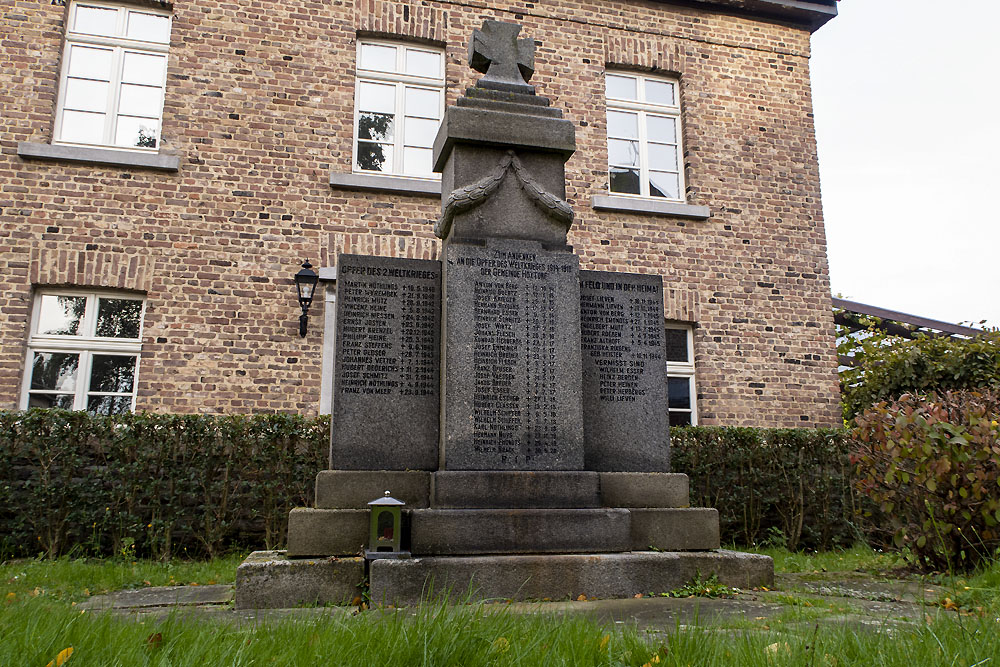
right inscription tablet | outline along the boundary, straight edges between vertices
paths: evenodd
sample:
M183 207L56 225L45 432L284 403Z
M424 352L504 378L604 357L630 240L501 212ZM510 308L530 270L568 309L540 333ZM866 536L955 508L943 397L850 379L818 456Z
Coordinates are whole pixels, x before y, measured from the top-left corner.
M581 318L581 337L585 458L587 470L633 472L668 472L670 457L662 277L654 275L580 270Z

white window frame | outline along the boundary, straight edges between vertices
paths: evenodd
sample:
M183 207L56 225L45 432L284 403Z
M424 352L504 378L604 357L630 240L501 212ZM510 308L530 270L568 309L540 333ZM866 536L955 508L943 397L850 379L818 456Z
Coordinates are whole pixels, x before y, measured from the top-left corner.
M409 43L402 41L370 39L357 39L356 68L352 147L352 171L359 174L391 176L432 180L440 180L440 173L408 173L403 170L403 150L406 145L404 122L399 121L405 118L405 89L409 87L436 91L439 97L438 124L443 120L446 58L443 49ZM358 135L361 83L365 83L392 84L396 87L395 98L392 167L392 171L362 170L358 164ZM362 49L364 45L387 46L396 48L396 72L388 72L362 68ZM440 59L439 77L423 77L405 74L405 59L407 50L436 54Z
M169 41L164 43L124 38L130 13L148 14L165 17L172 22L172 12L145 6L86 0L72 0L67 17L67 26L64 44L53 137L53 145L95 146L108 149L138 152L158 152L160 148L168 64L164 63L163 78L159 85L161 92L161 102L157 118L156 147L123 146L115 143L119 119L119 109L125 53L132 53L168 57ZM102 141L95 143L76 142L62 139L72 46L97 47L109 47L112 51L112 65L108 96L104 111L105 119ZM82 6L118 11L116 37L92 35L74 31L77 9Z
M685 324L665 323L665 329L672 330L680 330L686 332L688 362L666 361L668 378L686 378L689 384L690 409L670 408L668 402L668 413L690 413L690 422L692 426L697 425L698 421L698 414L696 397L694 352L693 339L693 327Z
M62 394L71 393L42 390L31 391L31 384L35 353L64 353L79 354L73 410L87 410L89 396L123 396L128 392L89 392L93 355L122 356L134 356L136 360L131 393L130 411L134 412L136 399L141 358L141 342L147 301L143 295L132 292L113 290L38 289L34 296L20 405L22 409L28 409L31 395L35 393ZM98 298L124 299L141 301L138 338L109 338L96 336ZM83 297L87 299L83 318L80 323L81 333L76 335L55 335L38 333L43 296L66 296Z
M649 75L617 70L606 70L605 76L630 78L636 81L637 99L631 100L613 98L608 95L606 85L606 110L638 113L639 170L640 190L638 194L615 191L611 190L611 173L610 148L607 161L608 185L609 195L664 201L685 202L686 198L683 152L683 130L681 114L680 81L674 77ZM677 168L678 198L654 196L650 194L649 142L646 119L650 115L654 116L669 117L675 120L676 135L675 139ZM674 105L665 105L645 101L646 81L667 83L673 86ZM608 125L606 133L609 140L614 138Z

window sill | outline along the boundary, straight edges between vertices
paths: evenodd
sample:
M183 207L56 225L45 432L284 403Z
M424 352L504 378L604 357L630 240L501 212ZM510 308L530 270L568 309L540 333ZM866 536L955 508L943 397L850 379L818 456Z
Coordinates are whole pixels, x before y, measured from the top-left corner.
M710 209L706 206L694 205L677 202L616 196L594 195L591 201L593 209L602 210L663 215L667 216L702 220L707 219L711 216Z
M77 162L90 164L126 167L135 167L166 171L179 171L180 155L160 152L156 153L136 152L87 147L24 142L18 142L18 155L24 159Z
M436 196L441 197L441 184L439 180L432 180L395 176L383 176L367 174L331 172L329 181L331 187L341 189Z

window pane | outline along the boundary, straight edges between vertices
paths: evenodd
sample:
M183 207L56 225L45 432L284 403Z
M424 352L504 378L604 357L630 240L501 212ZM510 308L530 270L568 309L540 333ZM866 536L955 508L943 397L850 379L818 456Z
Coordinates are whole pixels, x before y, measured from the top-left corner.
M394 114L395 110L395 86L391 85L359 82L359 110L364 111L370 111L383 113Z
M666 360L669 362L680 362L687 363L690 361L688 357L688 333L686 330L672 329L665 329L666 347Z
M608 122L608 135L619 138L629 138L633 139L638 138L638 115L635 113L631 113L609 110L607 114Z
M74 407L74 394L49 394L31 393L29 395L28 408L56 408L70 410Z
M429 175L433 174L432 165L432 158L433 150L426 148L419 148L405 147L403 155L403 171L408 174Z
M119 113L136 116L158 117L162 109L162 89L158 87L123 84L121 90L119 109Z
M439 54L425 51L407 49L405 54L406 66L406 73L411 75L438 78L440 77L440 64L441 58Z
M133 389L136 361L136 356L106 355L100 355L94 354L92 360L92 367L89 388L89 392L108 392L131 393Z
M139 335L142 301L130 299L113 299L99 298L99 302L95 336L102 337L136 339Z
M37 333L43 335L79 335L86 304L86 297L78 296L42 295L40 302L40 308Z
M609 160L609 164L619 166L639 166L639 143L636 141L631 141L612 139L608 139Z
M405 115L435 119L438 119L440 115L440 92L433 90L406 87L405 92Z
M164 69L167 59L163 56L126 52L124 56L124 62L122 78L122 82L159 86L163 86L164 80Z
M69 142L88 143L103 143L104 137L105 114L101 114L71 111L64 111L60 140Z
M648 146L649 168L653 170L666 171L677 171L677 148L673 145L669 145L650 143Z
M646 101L650 103L668 105L675 105L674 84L668 82L664 82L651 80L646 80L645 85Z
M651 115L647 117L647 135L649 140L658 142L669 143L676 143L676 120L673 118Z
M157 147L157 138L159 126L158 120L120 116L118 122L115 141L115 145L132 147L153 148Z
M636 78L609 74L606 77L606 94L608 98L616 99L633 100L637 100L637 83Z
M131 11L128 18L127 37L132 39L162 43L169 43L170 21L169 17Z
M51 390L69 392L74 391L79 360L79 355L71 353L35 352L32 364L32 373L30 389Z
M120 414L131 412L132 396L91 396L88 399L87 411L92 413L105 415Z
M679 192L678 176L676 173L654 172L650 172L650 195L656 197L663 197L673 199L680 199Z
M691 409L690 396L690 382L688 377L668 377L668 401L670 409Z
M64 107L73 110L102 112L106 111L109 83L104 81L94 81L71 78L67 80Z
M86 34L106 36L115 36L117 31L118 10L97 7L77 6L74 27L74 31Z
M112 50L79 46L73 45L70 51L70 61L68 71L68 76L75 77L108 81L111 77L111 73L113 54Z
M433 146L433 142L436 136L440 123L438 120L406 117L404 121L404 141L406 145L429 148Z
M368 44L362 44L360 52L360 68L365 69L387 72L392 72L396 70L396 48L391 46Z
M610 170L610 191L613 192L633 194L640 194L640 178L638 169L632 169L612 167Z
M691 412L669 412L669 425L672 427L687 426L691 425Z
M392 146L380 144L364 142L358 141L357 165L359 169L374 171L392 171Z
M394 116L390 114L382 114L366 112L360 112L358 119L358 138L362 140L391 141L393 137Z

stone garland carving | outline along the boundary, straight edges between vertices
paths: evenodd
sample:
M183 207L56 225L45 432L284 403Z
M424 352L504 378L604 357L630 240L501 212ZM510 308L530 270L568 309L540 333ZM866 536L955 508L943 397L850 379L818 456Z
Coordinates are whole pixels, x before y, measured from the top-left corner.
M442 239L447 238L455 215L472 209L483 203L498 190L508 173L513 172L519 185L536 207L548 216L567 227L572 225L574 214L572 209L567 202L544 190L530 175L517 158L513 151L508 151L496 168L485 177L470 185L454 190L448 197L440 217L434 227L435 235Z

